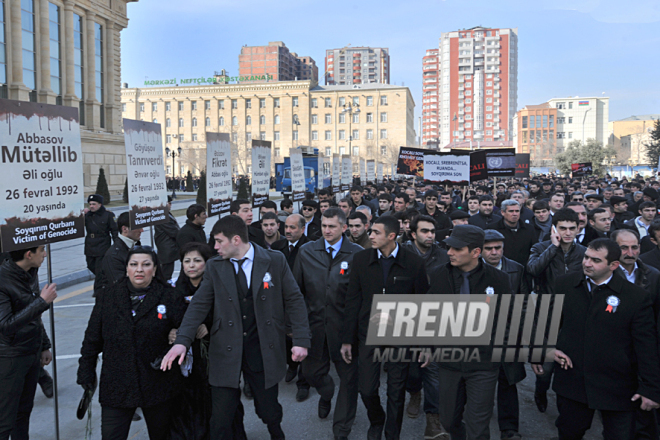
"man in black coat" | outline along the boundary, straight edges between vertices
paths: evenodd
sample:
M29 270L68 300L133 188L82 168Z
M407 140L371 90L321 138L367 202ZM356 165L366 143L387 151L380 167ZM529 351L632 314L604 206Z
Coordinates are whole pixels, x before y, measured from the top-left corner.
M186 215L187 219L185 224L178 232L176 238L176 243L180 249L187 243L194 242L207 243L204 227L207 219L207 214L204 206L197 204L192 204L187 208Z
M295 361L302 361L307 355L311 337L305 303L285 258L280 252L265 249L248 242L247 225L239 216L228 215L218 220L212 230L218 256L208 260L203 280L186 312L173 347L163 359L161 369L170 369L175 360L182 362L195 337L198 327L205 319L212 305L214 312L213 325L210 331L209 363L210 367L209 381L212 391L211 438L217 440L231 439L235 411L240 400L239 378L242 374L252 390L257 414L267 426L272 440L283 440L285 436L280 425L284 414L278 400L278 383L284 378L287 366L285 348L285 314L290 319L294 346L291 353Z
M37 272L45 257L45 246L40 246L10 252L10 258L0 265L0 438L28 439L29 421L41 368L52 360L50 349L50 343L41 320L42 313L46 311L57 296L55 284L46 285L40 292Z
M86 210L85 217L85 225L86 233L84 251L88 269L96 275L100 267L101 262L105 254L110 247L112 242L117 240L118 231L113 212L107 210L103 205L104 200L102 196L95 194L88 197L89 210Z
M420 210L420 214L429 216L435 220L437 230L447 229L451 229L452 225L449 216L443 212L441 212L437 205L438 201L438 192L434 190L428 190L424 196L424 207Z
M440 401L440 411L439 422L446 428L452 438L481 438L489 438L489 425L493 410L493 404L501 363L492 363L492 346L479 347L479 361L447 362L440 363L439 376L439 387L445 397ZM485 232L475 225L456 225L452 231L452 235L444 240L449 247L448 254L450 262L431 275L429 294L478 294L499 295L512 293L508 275L483 262L480 254L484 246Z
M640 260L646 264L660 270L660 220L652 222L649 228L648 233L649 240L654 244L654 248L651 250L640 255Z
M155 226L154 241L156 245L162 272L166 280L170 279L174 269L175 263L180 257L179 253L180 249L176 241L180 228L178 222L171 212L171 196L168 196L168 202L167 206L169 211L168 222L159 224Z
M428 282L422 258L399 246L396 241L400 227L398 220L391 216L383 216L374 221L370 234L372 248L357 253L353 258L353 262L346 299L344 323L341 334L342 345L341 350L342 357L348 365L353 361L354 346L358 345L359 392L368 414L371 425L368 432L368 440L380 439L384 428L388 439L399 439L405 403L405 388L410 362L388 362L387 416L381 405L379 394L380 362L375 362L373 357L376 346L366 346L366 338L370 318L373 294L424 294L428 289Z
M520 220L520 204L515 200L510 199L502 201L501 212L503 217L496 222L486 227L485 229L494 229L501 233L505 238L504 256L522 265L527 264L531 249L538 241L537 233L532 225L525 223Z
M96 277L94 284L94 296L100 295L104 289L122 280L126 275L126 259L129 251L134 245L138 244L143 230L142 228L130 230L129 213L125 212L118 217L117 224L120 232L117 239L104 255L100 270Z
M498 423L503 438L519 438L519 402L516 384L526 377L524 363L517 362L502 363L498 378L497 402L498 412ZM503 256L505 246L505 237L495 229L487 229L485 233L485 238L483 252L483 261L504 272L508 275L514 295L528 295L530 291L530 283L524 267L518 263ZM513 307L513 300L510 306Z
M304 200L302 203L301 213L305 219L306 224L305 227L305 234L310 241L314 241L321 237L321 223L320 219L315 216L318 210L318 203L313 200Z
M323 238L307 244L299 252L293 273L307 304L309 323L312 334L312 344L307 357L302 363L305 378L319 392L318 414L320 418L326 418L330 412L335 385L329 373L331 361L335 365L340 381L333 421L333 432L336 439L347 439L351 431L357 409L358 387L358 371L357 364L346 364L341 358L341 343L340 334L344 318L344 306L354 254L364 249L353 243L342 234L346 231L346 218L344 212L338 208L330 208L322 214Z
M585 254L583 265L584 271L560 277L556 280L555 291L565 294L562 315L562 322L554 358L560 367L555 370L553 388L557 395L558 417L556 423L560 438L581 438L590 427L595 410L599 410L602 416L605 439L625 440L634 438L636 408L648 411L659 407L660 397L660 356L658 352L658 337L650 297L643 289L612 273L619 267L621 248L610 239L598 239L591 242Z
M479 213L470 217L468 221L469 225L474 225L484 229L501 219L501 216L497 215L493 213L494 206L493 197L487 194L479 197Z
M248 235L249 241L258 245L264 248L266 247L265 242L265 235L261 227L257 228L252 225L253 217L253 212L252 205L247 199L236 199L231 202L230 207L230 214L238 216L245 222L248 227ZM210 237L209 242L213 244L213 237Z

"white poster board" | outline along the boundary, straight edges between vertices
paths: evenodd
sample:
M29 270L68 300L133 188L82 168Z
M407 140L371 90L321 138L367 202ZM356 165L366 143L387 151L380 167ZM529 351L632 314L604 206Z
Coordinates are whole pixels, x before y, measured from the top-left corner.
M130 229L137 229L168 222L167 194L163 154L163 147L160 124L143 121L123 119L125 141L128 184L128 194Z
M291 180L292 198L293 202L305 200L305 190L306 186L302 150L299 148L290 148L289 152L291 171Z
M341 184L341 159L339 154L333 154L332 171L332 194L336 194L340 192Z
M364 158L359 158L359 163L360 181L361 185L366 185L367 180L366 167L366 163Z
M271 168L271 141L252 140L251 162L252 168L252 204L253 208L257 208L261 206L265 200L269 200Z
M39 246L49 243L59 242L84 236L84 191L81 143L77 108L0 99L0 138L1 142L0 185L2 192L2 204L0 210L0 231L2 251L6 252Z
M348 191L352 185L352 161L350 155L342 155L341 179L341 191Z
M463 154L426 152L424 156L424 179L429 181L436 182L469 183L470 179L470 159L469 152Z
M206 172L207 188L207 213L209 218L229 211L232 198L232 173L231 154L230 135L227 133L218 133L206 132L207 148L207 168Z
M377 165L377 176L376 178L378 183L383 183L383 165L385 165L381 162L380 161Z
M375 166L375 160L367 160L366 165L366 177L368 182L370 182L375 183L376 179Z

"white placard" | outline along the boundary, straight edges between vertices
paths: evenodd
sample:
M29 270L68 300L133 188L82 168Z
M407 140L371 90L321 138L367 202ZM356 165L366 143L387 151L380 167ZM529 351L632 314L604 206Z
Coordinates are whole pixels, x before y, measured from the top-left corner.
M207 148L207 169L206 173L207 187L207 212L209 217L229 212L232 199L232 173L231 152L230 135L227 133L218 133L206 132Z
M252 140L252 163L252 204L253 208L257 208L261 206L265 200L269 200L271 167L271 141Z
M77 108L0 99L0 137L1 143L0 184L2 191L2 204L0 210L0 224L2 251L6 252L34 247L84 236L84 193L81 143Z
M441 182L464 183L470 181L470 158L469 153L464 155L459 155L448 153L444 153L426 152L424 156L424 179L433 182Z
M366 165L366 171L367 181L375 183L376 176L375 171L375 160L367 160Z
M379 183L383 183L383 163L381 162L380 161L377 165L377 182Z
M341 184L341 162L340 155L336 154L333 154L332 171L332 194L336 194L340 192Z
M289 157L290 157L291 175L292 201L303 201L305 197L306 182L305 184L305 176L302 151L300 148L290 148Z
M366 163L364 158L359 158L359 163L360 181L361 185L365 185L367 180L366 169Z
M348 191L352 185L352 161L350 155L342 155L341 179L341 191Z
M161 125L157 123L125 119L123 123L124 127L128 181L128 194L130 229L137 229L162 223L168 222L167 194L162 146Z

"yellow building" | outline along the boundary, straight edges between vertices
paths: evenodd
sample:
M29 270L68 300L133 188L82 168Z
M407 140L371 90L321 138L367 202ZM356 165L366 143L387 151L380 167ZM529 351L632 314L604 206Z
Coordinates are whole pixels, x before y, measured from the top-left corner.
M650 165L654 167L658 165L649 163L646 153L645 144L651 140L650 135L654 127L655 121L660 119L660 114L648 114L650 115L633 116L620 120L610 122L610 135L609 144L613 146L617 152L617 160L622 163L628 163L632 165Z
M95 190L100 168L104 168L111 193L116 194L123 190L126 170L120 106L121 47L120 32L128 25L127 4L136 0L0 0L0 31L4 38L0 43L0 98L79 107L80 117L85 193L89 194Z
M148 81L147 87L121 89L122 112L125 118L156 122L162 124L163 150L176 153L181 147L181 156L166 158L167 175L184 176L189 170L196 175L205 168L206 154L205 132L229 133L232 141L234 174L241 175L251 173L248 149L252 138L273 141L273 164L282 162L291 147L306 146L317 148L321 154L351 154L357 167L359 158L372 159L388 163L395 162L399 146L413 146L415 141L414 122L414 102L408 87L380 84L367 84L352 86L318 86L315 81L249 82L264 80L256 77L234 78L218 75L213 78L173 79L164 87L162 81ZM228 84L229 80L238 80L242 83ZM173 84L189 84L193 82L198 85L182 86Z

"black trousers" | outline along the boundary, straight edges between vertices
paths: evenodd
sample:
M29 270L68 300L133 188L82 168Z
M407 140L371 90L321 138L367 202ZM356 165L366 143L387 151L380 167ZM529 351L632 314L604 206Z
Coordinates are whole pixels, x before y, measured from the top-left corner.
M35 394L41 367L40 360L40 353L37 354L10 358L0 358L0 440L7 440L11 434L12 440L27 440L29 436L29 425L31 412L33 408Z
M555 423L559 434L559 440L577 440L582 439L586 431L590 429L595 410L589 408L586 404L569 399L557 394L557 404L559 415ZM635 411L604 411L600 411L602 415L603 431L602 433L604 440L632 440L634 436L635 418Z
M287 351L286 356L288 368L292 370L298 372L296 383L298 389L309 389L310 385L306 379L302 370L301 362L297 362L292 360L291 352L293 345L291 336L286 335L286 349Z
M406 386L406 391L410 393L410 394L414 394L422 390L423 386L423 375L421 367L421 364L417 362L412 362L409 368L408 378Z
M384 424L385 440L399 440L404 411L406 387L410 362L387 362L387 413L381 407L379 392L380 384L381 362L374 362L373 357L375 346L366 346L360 341L359 350L358 375L358 387L363 402L367 410L367 414L371 425L380 426Z
M658 440L659 433L657 419L657 410L645 411L640 408L635 411L635 440L648 439Z
M353 347L352 353L354 362L347 364L342 360L334 363L340 382L339 389L335 405L333 420L333 435L349 437L356 416L358 393L358 347ZM313 358L309 356L302 362L303 373L308 383L315 387L322 399L329 400L333 398L335 385L329 374L331 359L326 338L321 358Z
M168 281L171 279L174 269L175 265L175 261L170 263L161 263L161 269L166 281Z
M550 361L548 362L544 362L543 365L544 374L536 376L535 392L541 394L546 393L550 389L553 373L555 366L555 361Z
M127 440L133 416L137 408L118 408L102 406L101 423L101 428L102 440ZM143 413L147 427L150 440L166 440L169 438L170 430L171 413L174 403L172 399L158 405L147 408L142 408Z
M253 394L256 414L267 426L272 439L285 439L280 426L283 416L282 406L278 403L278 384L265 390L265 377L264 372L253 372L247 366L246 362L243 362L242 370L244 379L249 385ZM220 387L212 386L212 411L210 424L211 440L234 440L232 425L234 421L236 412L240 404L240 388Z
M516 384L511 385L509 384L503 367L500 367L497 389L497 399L498 423L500 431L512 430L517 432L519 429L519 402Z
M100 256L86 256L86 261L87 267L92 273L96 275L99 272L102 261L104 256L102 255Z

